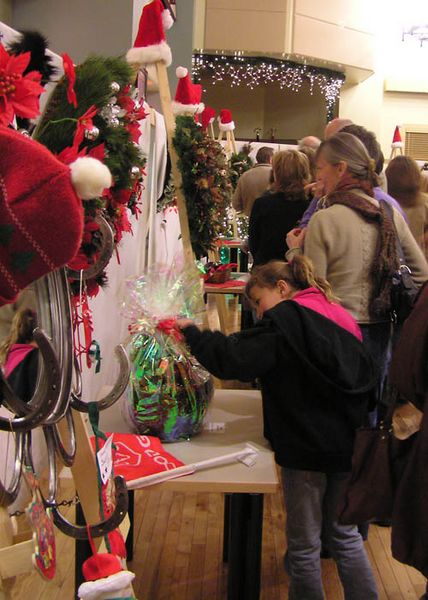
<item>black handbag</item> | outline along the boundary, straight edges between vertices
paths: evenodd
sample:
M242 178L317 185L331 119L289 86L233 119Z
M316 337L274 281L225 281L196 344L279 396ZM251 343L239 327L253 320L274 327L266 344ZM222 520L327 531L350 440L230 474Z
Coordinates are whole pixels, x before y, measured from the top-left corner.
M394 274L392 279L391 298L391 318L394 323L402 324L409 315L412 309L419 291L419 287L414 282L412 277L410 268L406 264L403 251L395 225L393 215L393 209L387 202L381 201L383 205L391 217L395 233L396 245L396 249L399 262L399 268Z

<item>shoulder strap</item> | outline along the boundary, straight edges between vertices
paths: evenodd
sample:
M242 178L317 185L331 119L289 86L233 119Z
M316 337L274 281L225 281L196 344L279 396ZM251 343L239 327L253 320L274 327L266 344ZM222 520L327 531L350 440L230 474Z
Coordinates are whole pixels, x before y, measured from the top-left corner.
M383 199L379 200L379 204L383 206L388 213L391 218L393 227L395 232L396 246L397 254L400 262L400 266L405 265L405 259L403 251L399 237L396 227L394 219L394 214L393 207Z

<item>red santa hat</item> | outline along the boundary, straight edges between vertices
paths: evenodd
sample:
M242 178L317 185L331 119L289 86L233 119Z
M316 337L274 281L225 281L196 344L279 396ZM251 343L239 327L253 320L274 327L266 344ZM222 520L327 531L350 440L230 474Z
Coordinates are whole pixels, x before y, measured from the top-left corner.
M134 47L128 50L126 57L128 62L132 64L147 65L162 61L168 66L171 64L172 60L171 50L165 39L165 31L172 23L172 19L168 10L164 10L161 0L154 0L144 7L140 18L138 32L134 42Z
M203 129L207 129L208 125L214 122L216 112L212 107L208 106L206 106L202 112L201 117L201 122Z
M79 586L78 595L81 600L94 600L97 598L105 598L109 597L120 598L129 598L131 583L135 577L134 573L123 569L119 559L114 555L106 553L96 553L86 560L82 566L82 572L86 581Z
M0 127L0 305L13 302L21 290L38 278L68 263L77 253L81 243L83 228L83 210L81 197L90 198L100 196L103 190L112 184L111 174L107 167L94 158L80 158L69 166L62 163L43 145L12 129Z
M391 146L393 147L391 148L402 148L404 144L403 143L401 137L399 126L397 125L395 129Z
M176 70L176 74L178 81L175 97L172 103L172 110L175 115L186 114L196 114L201 113L204 109L204 105L201 101L202 93L202 86L198 84L193 84L190 79L189 74L187 69L183 67L178 67Z
M231 111L227 109L221 109L220 114L218 118L220 131L231 131L235 129L235 125L233 120Z

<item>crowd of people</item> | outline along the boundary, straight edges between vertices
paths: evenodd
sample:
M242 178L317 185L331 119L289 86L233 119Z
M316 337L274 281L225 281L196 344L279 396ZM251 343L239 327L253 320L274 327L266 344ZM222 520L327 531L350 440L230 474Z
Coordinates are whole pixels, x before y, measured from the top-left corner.
M264 191L245 200L245 189L261 173L258 165L243 175L233 202L236 209L249 216L249 248L254 262L245 293L255 312L255 325L228 337L219 331L200 331L189 319L181 319L178 323L194 356L219 379L260 380L264 412L264 430L281 468L287 517L285 567L290 576L289 600L323 600L320 556L324 545L336 562L346 600L371 600L379 597L364 545L368 524L341 525L336 513L350 471L355 433L360 426L377 426L386 413L390 396L384 393L394 338L391 317L391 293L393 277L399 267L398 244L415 285L421 287L428 279L427 251L428 247L428 198L421 190L421 174L418 165L409 156L399 156L390 161L384 173L384 156L373 133L347 119L335 119L326 126L324 141L310 135L300 141L297 149L273 153L270 180ZM265 156L263 178L270 165Z

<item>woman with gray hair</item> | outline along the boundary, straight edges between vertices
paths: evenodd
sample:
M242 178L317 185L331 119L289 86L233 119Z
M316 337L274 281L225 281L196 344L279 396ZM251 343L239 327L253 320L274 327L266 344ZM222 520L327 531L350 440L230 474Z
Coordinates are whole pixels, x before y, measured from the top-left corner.
M391 333L390 300L392 277L398 266L395 229L415 283L421 284L428 279L428 265L402 216L392 208L393 221L385 204L374 199L372 187L378 184L374 163L362 142L352 134L338 133L321 144L316 156L317 181L324 187L324 208L313 215L306 230L290 232L287 238L289 249L286 259L290 260L295 252L300 252L304 242L304 253L314 261L317 275L327 279L344 307L350 311L361 327L364 343L372 355L379 370L378 410L381 416L383 408L379 406L381 388L387 367L388 347Z

